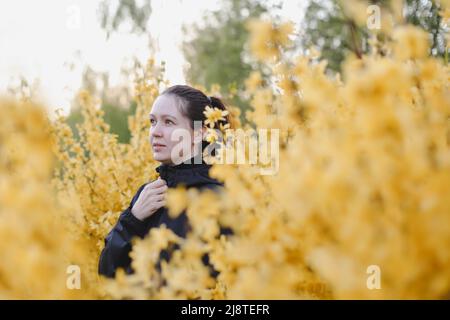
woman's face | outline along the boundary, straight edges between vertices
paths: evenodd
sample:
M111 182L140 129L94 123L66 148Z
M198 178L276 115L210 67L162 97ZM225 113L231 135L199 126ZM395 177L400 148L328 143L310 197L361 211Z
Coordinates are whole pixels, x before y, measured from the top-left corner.
M154 159L162 163L171 165L180 163L185 160L193 156L194 146L194 131L191 126L191 121L180 112L177 106L177 101L175 97L170 95L160 95L155 101L153 105L149 116L151 124L149 135L151 145Z

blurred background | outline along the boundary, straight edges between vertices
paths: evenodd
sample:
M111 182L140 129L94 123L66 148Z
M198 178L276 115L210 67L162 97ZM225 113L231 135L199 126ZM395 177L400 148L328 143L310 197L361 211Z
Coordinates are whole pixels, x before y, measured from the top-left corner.
M106 121L111 126L111 132L118 134L120 142L128 143L130 136L127 123L127 116L134 113L133 88L135 78L143 69L148 58L152 56L164 71L164 76L168 83L198 85L210 90L215 85L219 85L222 92L235 92L231 102L245 112L249 105L244 90L244 82L251 70L259 69L264 76L264 68L251 58L246 43L248 35L246 24L251 18L260 17L293 22L295 26L293 45L301 51L313 46L322 52L322 57L328 60L328 72L340 71L340 64L349 50L359 56L366 51L364 44L368 32L348 19L338 0L214 0L210 1L180 0L65 0L58 1L44 0L37 1L18 0L0 2L0 94L39 101L50 108L49 113L60 108L69 118L69 123L76 134L75 124L82 120L75 98L76 94L81 87L101 99ZM445 42L436 5L432 0L407 0L404 9L408 21L428 31L432 38L432 55L444 56Z

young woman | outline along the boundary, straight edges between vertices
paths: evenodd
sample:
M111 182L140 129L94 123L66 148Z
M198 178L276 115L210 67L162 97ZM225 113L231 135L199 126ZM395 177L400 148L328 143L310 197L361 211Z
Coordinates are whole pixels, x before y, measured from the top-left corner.
M205 117L204 112L207 105L222 110L227 110L221 100L215 97L208 97L201 91L185 85L178 85L167 88L155 101L150 112L150 141L152 148L153 158L162 164L156 169L160 176L158 180L142 185L134 196L129 206L120 216L116 224L106 237L105 246L101 254L99 262L99 274L109 277L114 277L117 269L122 267L128 273L132 273L130 253L132 247L131 240L135 237L143 238L151 228L156 228L164 224L176 234L184 238L189 230L189 222L184 212L174 219L169 216L165 203L165 195L168 188L176 188L180 183L188 188L209 189L216 189L223 185L208 175L210 166L202 160L202 151L206 145L202 140L205 131L203 127L196 128L193 123L204 123ZM168 251L163 251L160 259L170 259ZM229 231L222 229L223 233L229 233ZM227 118L222 124L229 123ZM178 138L182 136L182 145ZM206 256L203 262L208 263Z

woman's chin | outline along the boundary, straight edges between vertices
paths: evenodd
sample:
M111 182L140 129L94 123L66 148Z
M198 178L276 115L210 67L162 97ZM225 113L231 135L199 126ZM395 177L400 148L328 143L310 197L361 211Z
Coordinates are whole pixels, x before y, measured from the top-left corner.
M161 153L159 152L153 152L153 159L157 161L161 162L165 161L167 157Z
M171 162L171 161L170 157L159 152L153 152L153 159L156 161L160 162L164 164L170 164Z

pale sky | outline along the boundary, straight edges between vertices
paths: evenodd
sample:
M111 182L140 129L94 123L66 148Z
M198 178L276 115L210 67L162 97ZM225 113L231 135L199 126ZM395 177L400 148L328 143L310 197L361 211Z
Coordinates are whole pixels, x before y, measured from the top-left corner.
M12 81L22 74L29 82L39 78L39 99L51 109L62 108L68 113L72 98L80 88L82 72L85 66L89 65L97 72L108 72L110 76L110 84L115 85L119 81L120 69L125 59L136 55L140 61L145 61L149 56L146 38L128 34L113 34L107 41L105 32L101 29L97 14L99 0L0 0L0 94L4 92ZM185 62L180 48L182 40L181 27L183 23L199 22L205 10L217 9L218 0L201 1L197 0L152 0L153 11L149 24L151 33L158 43L156 61L166 60L166 76L172 84L184 83L183 68ZM297 1L287 0L283 8L283 14L289 19L298 20L299 9L305 1ZM72 70L67 66L71 63L75 65Z

